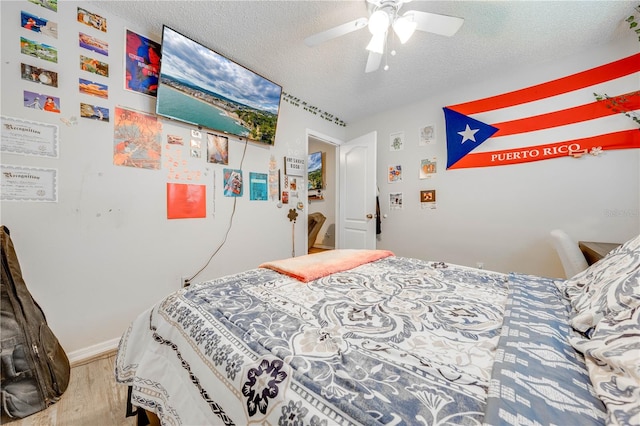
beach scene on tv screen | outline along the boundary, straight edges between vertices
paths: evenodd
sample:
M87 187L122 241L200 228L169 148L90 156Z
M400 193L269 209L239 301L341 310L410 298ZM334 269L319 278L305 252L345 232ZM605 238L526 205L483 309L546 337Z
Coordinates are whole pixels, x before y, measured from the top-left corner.
M164 26L162 44L162 58L156 108L157 114L263 143L274 144L281 92L281 87L208 48L169 28Z

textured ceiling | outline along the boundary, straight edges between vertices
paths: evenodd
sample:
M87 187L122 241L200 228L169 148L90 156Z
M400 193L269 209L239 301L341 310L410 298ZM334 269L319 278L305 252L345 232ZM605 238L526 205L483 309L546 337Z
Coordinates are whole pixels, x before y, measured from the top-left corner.
M369 16L366 1L121 1L111 0L88 2L135 25L136 30L150 29L146 36L158 40L165 24L282 86L284 91L348 123L370 115L424 99L434 94L474 81L481 81L509 70L560 58L630 35L625 18L633 13L639 1L413 1L403 6L402 11L417 10L462 17L466 21L457 34L450 38L417 31L407 44L396 46L397 55L388 57L389 70L364 73L367 55L365 48L371 35L366 28L311 48L302 43L305 37L355 19Z

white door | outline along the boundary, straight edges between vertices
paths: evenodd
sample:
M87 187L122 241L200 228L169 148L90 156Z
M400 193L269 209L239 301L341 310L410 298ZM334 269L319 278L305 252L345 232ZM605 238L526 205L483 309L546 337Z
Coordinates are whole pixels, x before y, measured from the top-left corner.
M376 249L376 160L377 132L374 131L343 144L338 147L339 155L339 223L337 239L337 248L348 249Z

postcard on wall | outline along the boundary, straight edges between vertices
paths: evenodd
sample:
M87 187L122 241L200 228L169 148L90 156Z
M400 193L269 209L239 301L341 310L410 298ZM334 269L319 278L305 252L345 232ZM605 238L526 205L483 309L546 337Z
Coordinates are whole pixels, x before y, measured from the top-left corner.
M80 93L81 93L106 99L108 98L108 86L104 84L99 83L90 81L79 77L79 89Z
M389 196L389 208L392 210L399 209L403 209L403 194L402 192L398 192L396 193L390 193Z
M103 107L98 106L85 103L80 103L80 115L82 118L86 118L100 121L109 122L109 108Z
M58 0L29 0L30 3L33 3L41 6L52 11L57 12L57 10Z
M402 166L400 165L391 165L389 166L388 167L388 182L390 183L394 183L401 182L402 180Z
M58 53L56 48L45 44L30 40L20 36L21 53L26 55L56 63L58 62Z
M404 132L396 132L391 134L390 135L390 151L399 151L403 149L404 148L404 144L405 136Z
M84 33L79 32L78 41L79 39L79 46L83 48L103 55L108 57L108 43L105 41L96 38Z
M228 165L228 137L209 133L207 133L207 162L212 163Z
M115 106L114 117L114 154L113 161L114 165L160 170L162 123L155 115L151 115Z
M268 200L267 183L267 174L261 173L250 172L250 200Z
M58 73L56 72L45 69L22 63L21 64L21 78L28 81L53 87L58 87Z
M107 19L97 14L90 12L84 8L78 7L77 10L77 21L86 25L90 27L94 28L103 32L107 32Z
M437 173L437 165L436 156L431 159L422 159L420 167L420 179L426 179L431 177Z
M47 111L47 112L60 113L60 98L49 95L37 93L24 90L23 95L24 106L29 108Z
M185 184L175 183L167 183L167 219L173 219L196 218L206 218L206 185Z
M431 209L435 209L436 207L436 190L421 190L420 193L420 200L421 206L423 209L427 208Z
M98 60L94 58L88 57L80 54L80 69L85 71L105 77L109 77L109 64Z
M42 156L55 158L59 158L59 129L57 125L47 123L43 123L2 116L1 119L2 124L1 141L1 151L16 154Z
M25 201L48 202L58 202L57 179L57 169L25 167L8 165L1 166L1 185L2 189L0 199L4 201Z
M25 29L40 33L53 38L58 38L58 24L54 22L48 20L37 16L25 11L21 11L21 26Z
M127 29L125 37L125 89L156 97L157 93L160 65L161 49L161 45L156 42Z
M193 158L201 158L201 140L191 139L190 142L190 156Z
M223 182L224 180L224 196L231 197L241 197L243 194L243 187L242 170L236 169L229 169L225 168L223 171L224 175Z
M429 125L422 127L419 131L419 146L423 146L435 143L435 125Z

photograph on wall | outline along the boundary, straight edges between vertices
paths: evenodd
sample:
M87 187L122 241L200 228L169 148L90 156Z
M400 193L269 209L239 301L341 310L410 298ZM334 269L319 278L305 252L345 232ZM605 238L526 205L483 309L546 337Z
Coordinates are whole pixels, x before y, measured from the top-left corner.
M281 197L283 205L284 204L288 204L289 200L289 192L287 191L282 191L282 197Z
M58 0L27 0L31 3L33 3L41 6L52 11L57 12L58 6Z
M435 143L435 125L429 125L422 127L419 131L419 146L423 146Z
M105 77L109 77L109 65L106 63L93 58L82 55L80 55L80 69L85 71Z
M4 152L15 154L41 156L56 158L59 156L59 129L57 125L3 116L1 118L1 126L2 130L1 135L0 150Z
M389 196L389 206L390 210L403 209L403 193L401 192L398 192L394 193L390 193Z
M37 16L25 11L21 11L21 26L25 29L40 33L53 38L58 38L58 24L54 22L48 20Z
M136 33L130 30L126 29L125 33L125 89L152 96L157 96L158 79L160 68L161 47L160 44Z
M155 115L151 115L115 106L114 119L114 152L113 161L114 165L148 169L160 170L162 124Z
M228 165L228 137L209 133L207 133L207 162L212 163Z
M42 110L47 112L60 113L60 99L57 97L49 95L37 93L25 90L23 93L24 106L29 108Z
M90 12L84 8L78 7L77 10L77 21L95 29L99 30L103 32L107 32L107 19L95 13Z
M79 41L79 46L83 48L103 55L108 57L108 43L105 41L96 38L84 33L80 32L78 37Z
M250 200L268 200L267 174L261 173L250 172Z
M229 169L225 168L223 171L224 175L223 182L224 188L223 192L224 196L231 197L241 197L243 194L243 187L242 170L236 169Z
M404 144L405 136L404 132L396 132L391 134L390 135L390 151L399 151L403 149L404 148Z
M3 201L25 201L48 202L58 202L58 188L57 169L25 167L2 164L0 166L1 184L0 199Z
M193 158L201 158L201 150L202 152L201 145L201 140L194 139L190 139L190 156Z
M51 62L58 63L58 53L56 48L52 46L34 41L28 39L20 36L21 53L30 56Z
M206 218L206 185L185 184L177 183L167 183L167 219Z
M421 190L420 193L420 200L421 206L424 210L426 208L435 209L436 207L436 191L434 190Z
M28 81L53 87L58 87L58 73L56 72L45 69L22 63L21 64L21 78Z
M108 98L108 86L104 84L99 83L90 81L79 77L79 92L87 95L94 96L106 99Z
M80 103L80 116L83 118L91 119L100 121L109 122L109 108L105 107L102 107L85 103Z
M435 156L431 159L421 159L419 178L424 179L430 178L437 173L437 162Z
M401 182L402 180L402 166L400 165L392 165L388 166L388 183L394 183Z

